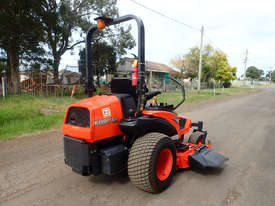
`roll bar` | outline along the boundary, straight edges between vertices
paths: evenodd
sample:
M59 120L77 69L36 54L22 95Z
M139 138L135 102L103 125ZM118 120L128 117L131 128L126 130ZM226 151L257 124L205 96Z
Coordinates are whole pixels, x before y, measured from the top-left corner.
M144 26L142 21L139 17L129 14L131 15L127 15L113 19L104 17L99 17L95 19L103 19L107 20L105 22L106 26L109 26L121 23L127 21L131 20L135 20L137 24L138 30L138 77L137 92L138 98L137 113L140 113L140 107L142 99L141 96L145 94L145 41ZM92 49L91 42L93 34L97 29L97 25L92 25L88 30L88 32L86 38L86 75L88 80L87 83L87 93L89 97L93 96L93 94L95 90L95 88L93 80L93 72L94 70L92 62Z

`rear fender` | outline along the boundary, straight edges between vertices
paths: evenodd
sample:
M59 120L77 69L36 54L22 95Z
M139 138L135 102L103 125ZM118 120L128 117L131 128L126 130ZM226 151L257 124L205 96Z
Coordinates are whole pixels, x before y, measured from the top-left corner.
M147 116L142 116L142 117L130 119L125 119L121 121L120 120L119 126L120 130L129 137L131 137L135 139L144 135L151 132L155 132L162 133L168 136L172 136L176 134L177 134L177 129L170 123L167 120L159 118Z
M163 119L170 123L177 131L179 137L189 132L190 128L191 128L192 122L190 118L183 116L179 116L175 113L170 111L156 110L144 110L143 113L145 115Z

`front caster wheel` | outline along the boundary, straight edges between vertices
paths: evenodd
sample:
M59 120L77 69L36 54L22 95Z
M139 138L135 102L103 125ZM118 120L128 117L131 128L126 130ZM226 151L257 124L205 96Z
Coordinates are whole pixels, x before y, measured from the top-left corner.
M197 131L193 133L192 133L189 138L188 142L194 144L205 144L205 142L204 133L202 132Z

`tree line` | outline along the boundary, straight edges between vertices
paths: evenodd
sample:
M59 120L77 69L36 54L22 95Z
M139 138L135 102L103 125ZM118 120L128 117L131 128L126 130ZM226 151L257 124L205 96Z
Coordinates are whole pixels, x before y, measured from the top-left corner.
M209 82L213 79L222 83L224 87L230 87L232 80L236 79L236 74L237 68L228 64L227 55L223 52L219 50L216 50L209 44L203 47L202 54L202 65L201 82ZM179 77L185 78L189 78L191 81L197 78L198 76L199 61L200 49L197 47L192 47L186 54L175 56L169 63L180 71Z
M84 35L92 23L93 17L100 16L107 16L113 18L118 17L119 14L116 0L1 0L0 9L0 70L6 70L10 82L14 93L18 93L20 86L19 73L20 69L31 68L42 70L52 71L54 77L54 81L58 84L58 70L62 55L67 51L84 42ZM132 49L135 45L135 41L130 33L131 27L114 26L113 28L106 28L95 33L92 44L96 48L95 52L99 55L107 52L117 59L125 53L127 49ZM104 68L98 68L104 71L112 71L114 66L113 61L107 54L109 64ZM78 34L76 39L74 34ZM101 60L102 63L107 60Z
M213 80L217 81L223 84L224 87L230 87L232 80L236 79L236 74L237 68L233 66L229 65L226 54L220 50L214 49L210 43L204 46L202 53L202 67L201 82L209 82ZM171 59L170 64L178 70L181 72L173 75L179 78L187 78L192 81L198 77L199 59L200 50L197 46L189 49L187 53L180 55L178 55ZM258 80L262 81L266 80L270 80L275 83L275 70L270 71L265 74L264 71L254 66L249 66L246 70L245 75L246 79L251 80Z
M254 80L265 81L263 80L267 81L272 80L270 81L275 82L275 70L271 71L270 71L265 74L263 70L259 69L255 66L249 66L246 71L246 77L249 79Z

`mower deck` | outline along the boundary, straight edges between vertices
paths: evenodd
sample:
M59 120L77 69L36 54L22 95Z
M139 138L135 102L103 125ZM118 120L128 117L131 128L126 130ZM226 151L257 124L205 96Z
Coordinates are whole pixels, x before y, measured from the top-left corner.
M188 168L190 167L198 169L206 169L210 168L214 169L216 168L220 168L227 159L227 158L211 149L210 150L211 146L210 144L205 145L201 144L181 143L176 143L177 149L177 158L176 160L177 168L182 169Z

